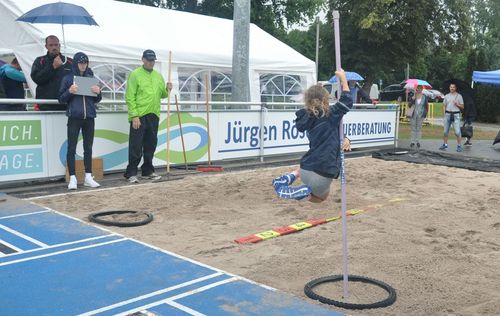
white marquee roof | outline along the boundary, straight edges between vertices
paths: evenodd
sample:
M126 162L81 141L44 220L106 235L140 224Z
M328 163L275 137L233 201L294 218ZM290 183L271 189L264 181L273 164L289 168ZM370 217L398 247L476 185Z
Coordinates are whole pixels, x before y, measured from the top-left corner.
M76 51L82 51L88 54L92 61L120 63L138 63L143 50L149 48L155 50L159 59L158 64L167 63L169 51L172 51L172 63L178 65L196 65L206 67L216 67L231 68L232 62L233 20L218 18L109 0L64 0L68 2L83 6L94 18L100 26L72 25L64 25L66 47L63 52L71 57ZM10 49L15 53L24 69L29 69L35 57L45 54L44 38L52 33L62 39L61 26L56 24L34 24L14 21L22 14L38 6L56 1L57 0L1 0L0 5L0 49ZM315 63L270 35L252 23L250 29L250 71L262 71L306 75L311 84L315 73Z

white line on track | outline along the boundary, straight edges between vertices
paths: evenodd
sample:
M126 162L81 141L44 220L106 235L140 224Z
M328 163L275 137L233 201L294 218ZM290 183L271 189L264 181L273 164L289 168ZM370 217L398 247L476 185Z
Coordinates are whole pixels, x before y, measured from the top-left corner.
M95 240L107 237L115 236L119 236L115 234L108 234L110 235L105 235L94 237L78 240L70 242L63 243L51 245L43 248L30 249L30 250L23 251L21 250L17 253L13 253L5 255L6 257L35 252L48 249L60 247L79 243L83 243L83 242Z
M179 284L160 290L153 292L137 297L127 300L111 305L98 309L83 313L78 316L86 316L93 315L114 309L132 303L158 295L180 288L200 282L206 280L222 275L223 273L218 272L206 276L195 279ZM128 312L123 315L130 314Z
M163 304L167 304L173 306L182 310L192 315L199 316L204 316L205 314L200 313L182 305L174 301L194 294L199 293L212 288L238 280L242 279L238 277L231 277L231 278L223 280L198 288L176 295L159 301L142 306L126 312L117 314L116 316L125 316L135 312L143 310Z
M0 238L0 243L1 243L10 248L17 251L18 252L22 251L23 250L19 248L1 239ZM8 256L12 254L10 254L3 254L3 256ZM0 254L2 254L1 252Z
M166 302L166 304L167 304L185 312L186 313L196 316L206 316L205 314L201 313L190 308L184 305L171 301L173 302Z
M11 233L15 235L31 242L42 247L48 247L48 245L42 242L32 238L17 231L5 226L1 224L0 225L0 229L4 229L6 231Z
M18 217L25 216L33 215L42 213L46 213L50 211L47 210L43 210L45 211L39 211L35 212L27 213L12 215L8 216L0 217L0 220L5 219Z
M102 243L84 246L70 249L51 253L32 257L19 259L6 262L0 263L0 267L17 263L34 260L38 259L57 255L67 253L73 252L86 249L103 246L105 245L128 240L130 239L123 238L123 239L114 240Z

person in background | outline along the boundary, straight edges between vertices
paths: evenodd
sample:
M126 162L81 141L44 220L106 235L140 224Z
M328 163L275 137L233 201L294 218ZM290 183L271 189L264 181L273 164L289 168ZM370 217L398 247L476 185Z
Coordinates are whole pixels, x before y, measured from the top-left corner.
M414 106L413 114L410 119L411 129L411 142L410 147L413 149L416 145L419 149L421 145L420 143L422 132L422 126L423 122L427 115L429 107L428 100L427 96L423 94L423 85L417 85L415 94L411 97L409 102L410 106Z
M464 121L464 125L471 126L472 126L472 124L475 120L477 116L477 110L472 96L471 93L466 93L463 95L464 103L464 110L463 115ZM471 139L473 137L466 137L466 140L464 144L466 146L472 146Z
M309 140L309 151L301 158L300 168L292 172L273 179L272 184L278 196L286 199L305 200L315 203L323 202L328 197L332 181L340 176L341 161L340 157L341 151L339 129L342 118L353 106L348 84L343 70L337 70L336 74L342 88L340 100L329 106L329 92L319 85L312 86L305 91L305 108L296 112L296 126L299 131L306 132ZM350 141L345 137L342 146L345 151L350 150ZM302 178L303 185L291 187L291 185L298 177Z
M37 85L36 92L36 99L58 99L59 88L60 88L62 79L67 75L72 73L72 59L61 54L60 49L60 43L58 37L51 35L45 39L45 46L47 50L46 55L37 57L32 66L31 73L31 77ZM64 104L39 104L38 107L40 111L65 111L68 105Z
M137 177L138 167L142 157L144 159L141 168L142 177L148 179L157 180L162 177L156 174L153 164L153 159L157 144L157 135L160 115L161 99L168 97L172 86L171 82L165 83L164 79L160 73L154 69L156 58L156 53L149 49L143 52L142 59L143 65L131 72L127 80L127 85L125 97L128 109L128 120L130 125L129 138L129 161L124 176L130 183L138 183L139 181Z
M372 101L369 95L360 86L356 80L349 80L348 83L353 103L372 103Z
M85 173L84 186L95 188L101 186L93 179L92 172L92 151L94 136L96 109L96 105L102 98L100 89L97 85L91 86L91 90L97 96L87 96L79 93L79 88L74 82L74 76L89 77L93 77L93 71L88 67L89 61L88 56L80 51L74 55L74 62L72 65L72 72L64 77L60 86L58 99L60 103L68 104L66 115L68 117L67 128L67 165L70 178L68 186L68 190L77 190L77 181L75 169L75 158L78 139L81 130L83 138L84 159Z
M10 64L6 64L0 67L0 83L5 93L5 98L16 99L24 99L24 83L26 83L26 78L22 71L17 58L14 58ZM26 104L0 104L0 111L26 111Z
M450 126L453 124L456 137L457 137L457 152L462 152L463 150L461 143L460 118L460 111L464 109L464 102L462 97L457 91L456 85L452 83L449 87L450 91L449 93L445 95L443 102L444 116L444 131L443 144L438 148L441 150L447 150L448 146L448 137Z

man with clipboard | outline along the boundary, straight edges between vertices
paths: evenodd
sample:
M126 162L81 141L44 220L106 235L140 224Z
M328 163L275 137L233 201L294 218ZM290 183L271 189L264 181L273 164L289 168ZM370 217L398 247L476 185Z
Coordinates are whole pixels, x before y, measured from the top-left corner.
M95 188L101 186L93 179L92 172L92 150L95 125L94 120L96 116L96 105L102 98L101 91L98 85L98 81L94 76L92 71L88 66L89 60L87 55L81 52L77 52L73 58L72 73L65 76L62 81L59 91L59 102L68 104L66 115L68 117L67 130L68 143L67 146L67 163L70 180L68 186L69 190L77 190L77 181L75 169L75 162L76 148L78 141L78 137L81 129L83 139L84 157L85 175L84 186Z

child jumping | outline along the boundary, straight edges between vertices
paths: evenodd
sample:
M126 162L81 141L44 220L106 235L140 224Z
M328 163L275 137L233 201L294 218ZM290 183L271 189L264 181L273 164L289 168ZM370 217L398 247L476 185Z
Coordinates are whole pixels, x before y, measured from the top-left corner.
M272 183L279 197L288 199L305 200L316 203L322 202L328 197L332 180L339 177L341 168L339 127L343 116L352 108L353 102L344 71L339 69L335 73L342 87L342 93L338 102L330 106L328 102L330 94L322 87L316 84L305 91L305 108L296 112L296 126L299 131L307 133L310 149L300 160L300 168L290 173L274 179ZM350 141L345 137L343 144L343 150L350 151ZM300 176L304 185L294 187L290 185Z

